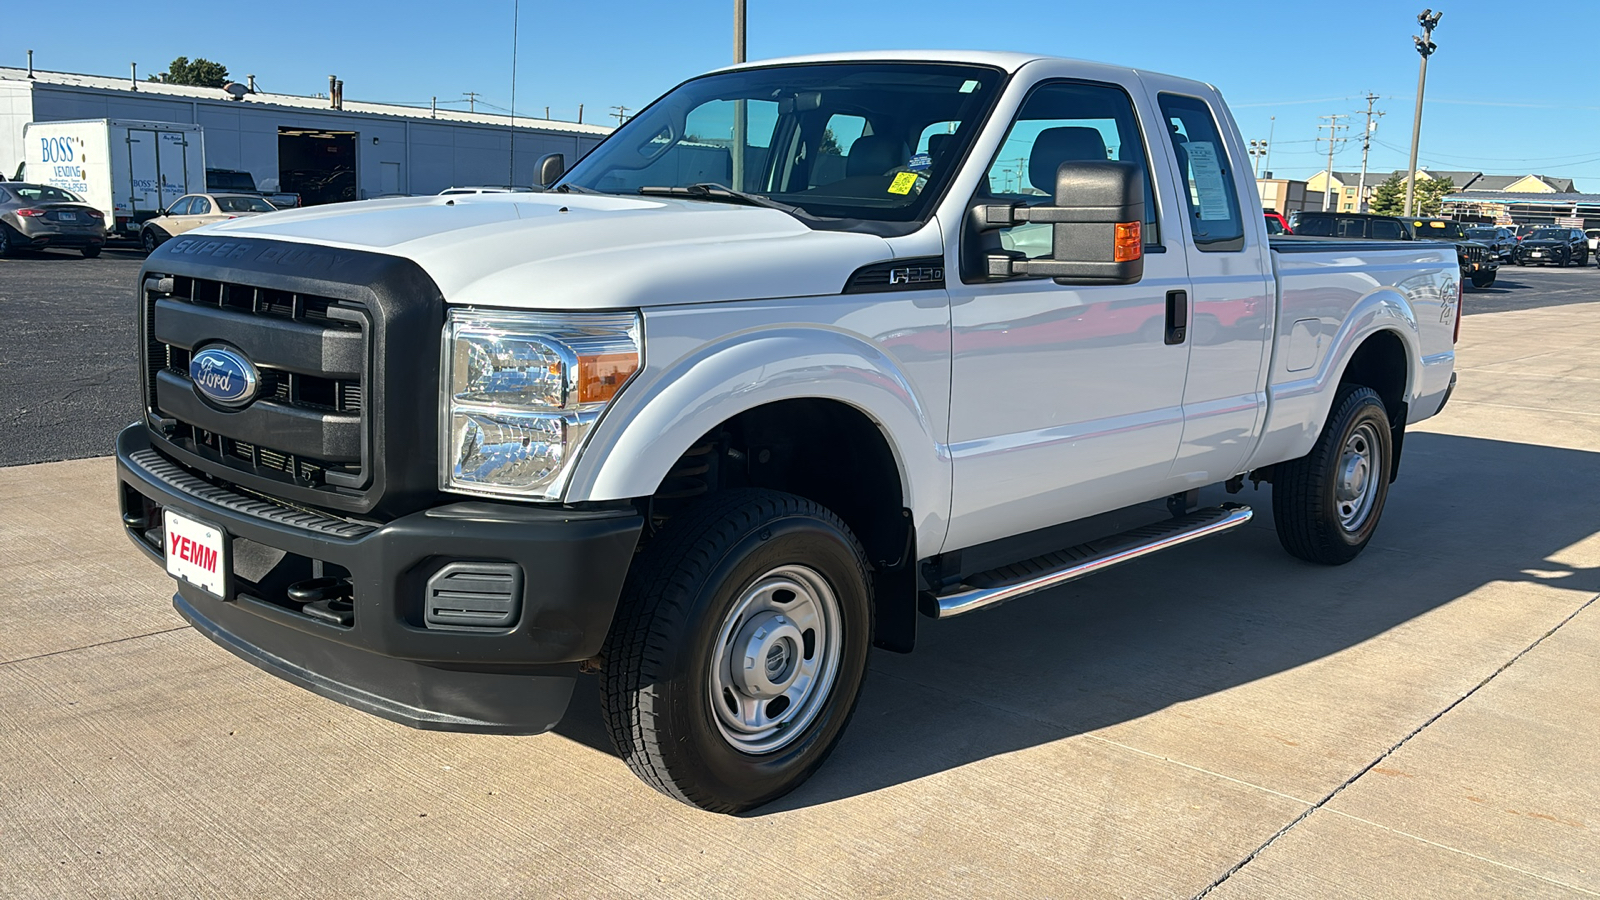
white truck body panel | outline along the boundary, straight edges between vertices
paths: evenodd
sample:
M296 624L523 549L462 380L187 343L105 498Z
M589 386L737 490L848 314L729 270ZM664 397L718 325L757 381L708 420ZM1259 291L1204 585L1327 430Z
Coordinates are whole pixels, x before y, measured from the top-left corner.
M880 426L896 457L921 556L967 547L1187 490L1306 454L1323 426L1341 376L1364 339L1391 331L1411 359L1405 392L1411 422L1437 411L1451 379L1458 264L1449 244L1345 246L1330 241L1281 253L1271 248L1237 128L1215 89L1197 82L1098 64L1021 55L908 51L820 56L824 60L938 60L985 63L1015 73L932 217L919 229L897 237L814 229L780 211L655 197L553 193L391 199L288 211L222 223L191 234L215 242L254 237L388 253L416 260L453 305L548 310L642 309L646 335L643 367L589 435L562 490L565 502L619 500L650 495L674 461L706 432L739 412L787 398L828 398L857 408ZM1063 287L1048 279L961 282L958 237L972 198L1030 89L1051 78L1095 82L1125 90L1142 124L1163 247L1146 254L1144 278L1135 285ZM1216 119L1244 227L1243 246L1229 253L1199 250L1156 98L1163 91L1201 99ZM850 273L873 262L942 255L949 276L944 289L886 294L841 294ZM1105 330L1105 317L1158 317L1175 290L1189 292L1189 340L1170 346L1156 336Z
M138 222L157 213L185 194L205 190L203 131L198 125L128 120L99 119L30 123L24 126L25 178L30 182L53 185L80 195L105 214L108 230L120 222Z

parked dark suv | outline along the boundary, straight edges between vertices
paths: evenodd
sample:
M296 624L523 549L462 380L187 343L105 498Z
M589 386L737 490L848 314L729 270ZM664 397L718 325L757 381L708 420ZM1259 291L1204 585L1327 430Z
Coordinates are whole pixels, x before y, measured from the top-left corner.
M1587 264L1589 253L1587 240L1582 230L1568 227L1548 226L1533 230L1518 245L1513 254L1512 260L1517 266L1555 264L1565 267L1575 263L1581 266Z
M1371 214L1303 211L1296 214L1291 220L1292 232L1297 235L1382 240L1402 240L1411 239L1405 224L1400 218Z
M1466 227L1467 236L1472 240L1488 245L1500 260L1509 260L1517 244L1514 233L1511 228L1491 226Z
M1471 280L1474 287L1487 288L1495 282L1500 261L1497 255L1487 243L1472 240L1461 223L1455 220L1426 218L1412 218L1403 220L1415 240L1452 242L1456 247L1462 278Z

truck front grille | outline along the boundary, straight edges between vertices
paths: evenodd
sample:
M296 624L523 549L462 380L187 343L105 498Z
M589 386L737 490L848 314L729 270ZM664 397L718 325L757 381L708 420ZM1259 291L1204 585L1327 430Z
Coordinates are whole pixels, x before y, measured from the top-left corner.
M234 470L307 489L337 491L360 487L370 468L364 398L369 367L370 322L362 303L197 277L149 275L144 281L145 401L157 434L176 448ZM256 401L241 410L225 410L200 399L189 376L190 358L197 349L215 340L236 346L257 366L261 379Z

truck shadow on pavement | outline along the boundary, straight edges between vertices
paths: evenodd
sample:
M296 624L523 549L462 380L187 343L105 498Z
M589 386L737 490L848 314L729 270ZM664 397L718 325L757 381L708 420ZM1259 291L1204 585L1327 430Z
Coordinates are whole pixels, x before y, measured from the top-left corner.
M1257 511L1258 520L1238 532L1189 546L990 611L943 622L921 619L917 650L909 656L875 651L864 691L850 728L829 762L797 792L750 814L754 816L823 804L901 784L985 759L1127 722L1172 706L1287 671L1343 651L1494 582L1539 583L1600 594L1600 568L1564 565L1550 557L1600 531L1591 498L1600 494L1600 453L1425 433L1407 435L1401 479L1394 484L1379 532L1364 554L1348 566L1329 568L1296 561L1281 550L1272 526L1270 488L1237 496ZM593 679L584 680L558 733L610 754Z

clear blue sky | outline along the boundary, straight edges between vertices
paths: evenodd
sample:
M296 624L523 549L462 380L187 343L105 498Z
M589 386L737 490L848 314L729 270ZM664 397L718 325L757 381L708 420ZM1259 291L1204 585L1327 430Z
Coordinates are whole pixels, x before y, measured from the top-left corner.
M1410 42L1424 0L1346 0L1336 3L1028 0L1007 4L923 0L917 3L822 0L801 4L749 0L749 54L752 59L837 50L956 47L1037 52L1130 65L1210 81L1224 91L1248 139L1273 137L1272 168L1280 177L1305 177L1325 167L1325 145L1316 144L1318 116L1364 110L1363 94L1376 92L1383 112L1371 157L1371 170L1385 172L1406 166L1419 59ZM204 57L224 63L236 77L253 72L265 90L308 94L326 90L328 74L343 77L347 99L427 103L432 96L452 101L473 90L494 107L510 106L513 0L469 3L278 0L269 4L78 3L67 20L27 16L5 29L0 64L22 66L30 48L40 69L118 75L136 60L142 74L162 70L174 56ZM1570 0L1547 7L1494 0L1442 0L1437 52L1430 63L1421 157L1423 166L1510 174L1533 172L1577 178L1579 189L1600 192L1600 75L1592 66L1592 48L1600 33L1600 1ZM519 112L572 119L583 102L586 121L597 121L618 103L636 109L678 81L731 60L731 2L600 0L561 4L521 0L516 102ZM1352 118L1351 140L1335 155L1335 169L1353 171L1360 166L1360 120Z

